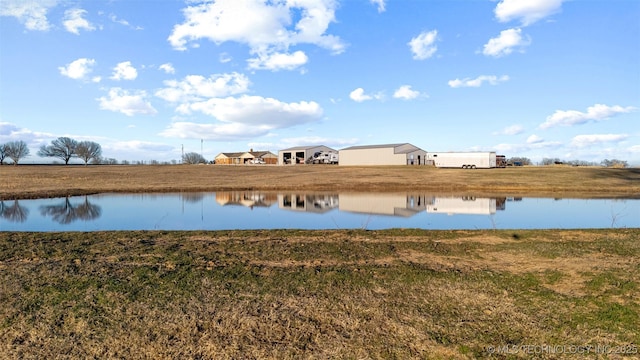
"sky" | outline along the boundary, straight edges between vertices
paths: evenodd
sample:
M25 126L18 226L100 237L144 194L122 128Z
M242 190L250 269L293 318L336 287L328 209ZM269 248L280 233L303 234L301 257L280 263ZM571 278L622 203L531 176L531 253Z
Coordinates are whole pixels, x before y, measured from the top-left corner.
M508 157L528 157L535 163L545 158L599 162L604 159L619 159L640 167L640 0L625 0L1 0L0 5L0 144L21 139L28 144L32 154L21 163L52 161L36 156L38 148L61 136L100 143L105 158L133 161L179 161L183 152L198 152L211 161L219 152L274 151L296 146L323 145L339 150L354 145L410 143L427 151L495 151Z

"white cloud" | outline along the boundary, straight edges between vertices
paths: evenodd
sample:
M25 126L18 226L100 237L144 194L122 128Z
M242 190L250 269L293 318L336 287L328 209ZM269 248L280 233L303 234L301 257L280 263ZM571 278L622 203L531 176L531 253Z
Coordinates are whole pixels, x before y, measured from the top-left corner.
M283 53L259 54L257 58L248 59L249 68L257 70L270 70L275 71L283 69L288 70L293 70L307 63L308 59L307 55L302 51L297 51L292 54Z
M213 124L208 124L188 122L174 122L159 135L167 137L215 139L246 139L266 135L272 130L290 127L319 120L322 115L322 108L315 102L284 103L275 99L244 95L238 98L216 98L203 102L195 103L185 106L180 110L184 113L189 113L193 111L197 111L213 117L221 122Z
M544 129L560 125L565 126L580 125L592 121L601 121L616 115L631 112L637 109L633 107L624 107L617 105L611 106L600 104L596 104L587 108L587 113L574 110L556 110L554 114L548 116L545 122L538 127Z
M132 80L136 79L138 74L136 69L132 66L130 61L129 61L119 63L114 67L112 76L109 78L115 80Z
M448 81L449 86L453 88L464 87L479 87L485 82L486 82L492 85L497 85L498 83L508 81L509 77L505 75L498 77L494 75L482 75L474 79L467 78L463 79L457 79Z
M426 31L411 39L411 40L408 44L413 54L413 58L417 60L423 60L429 58L433 56L437 50L435 43L437 39L438 30L433 30L431 31Z
M161 65L158 67L166 73L169 74L173 74L175 73L175 69L171 63L165 63Z
M147 94L143 91L135 91L131 93L129 91L118 88L111 88L108 93L108 97L101 97L97 99L100 103L100 109L113 111L114 112L120 112L128 116L141 115L155 115L158 111L146 100Z
M393 97L396 98L408 100L414 99L420 96L421 95L419 91L413 90L412 90L410 85L403 85L400 87L394 92Z
M494 132L493 135L516 135L521 133L525 131L524 130L523 126L522 126L518 124L510 126L509 126L497 132Z
M375 99L380 100L384 97L382 93L379 93L371 95L365 94L363 88L357 88L350 93L349 97L354 101L358 102L362 102Z
M156 92L155 95L165 100L173 103L180 102L187 102L200 101L216 97L220 97L244 93L248 90L250 83L249 79L245 75L233 72L228 74L218 74L212 75L207 78L199 75L188 75L181 81L172 80L163 82L166 87Z
M496 18L501 22L507 22L516 19L520 19L523 26L526 26L534 23L541 19L560 11L563 0L502 0L496 7L494 11Z
M244 95L239 97L214 98L204 101L181 105L178 109L179 112L186 114L196 111L213 117L223 122L262 126L271 129L288 127L318 120L322 114L322 108L315 102L310 102L302 101L298 103L285 103L273 98L266 98L258 96L252 96Z
M290 46L301 44L312 44L328 49L334 53L340 53L345 50L345 45L339 37L325 34L331 22L335 22L335 9L339 3L329 0L313 0L279 1L275 2L264 0L219 0L214 2L206 1L197 1L183 10L185 22L175 26L167 41L176 49L185 51L187 45L200 39L206 39L218 44L229 41L247 44L250 48L250 54L257 55L257 59L269 59L278 54L287 53ZM296 62L300 62L300 54L294 55ZM259 68L272 69L268 65Z
M219 55L219 59L220 63L227 63L231 61L232 59L231 55L225 52L224 52Z
M488 56L499 57L506 55L511 54L515 48L522 48L531 44L530 39L523 39L520 28L513 28L511 29L503 30L498 37L490 39L487 44L484 45L483 54Z
M91 73L93 67L96 63L94 59L80 58L62 67L58 68L61 74L75 80L86 80L87 76ZM95 78L99 80L99 78Z
M0 3L0 16L8 16L17 18L29 30L48 31L51 26L48 21L47 16L47 12L58 4L58 0L40 0L36 1L16 0L2 0Z
M590 135L579 135L574 137L571 142L571 145L577 147L583 147L592 146L604 143L616 142L620 142L625 140L630 136L626 134L592 134Z
M544 139L534 134L533 134L527 138L526 143L529 144L536 144L544 142Z
M82 17L86 15L87 11L79 8L73 8L65 11L63 24L67 31L79 35L79 30L83 29L87 31L91 31L95 30L95 27L89 23L90 22Z
M385 12L386 8L385 7L385 0L370 0L370 1L373 5L377 5L377 9L379 13Z
M118 18L116 15L112 14L109 17L109 19L113 22L130 28L136 30L141 30L144 29L140 26L134 26L130 24L127 20Z

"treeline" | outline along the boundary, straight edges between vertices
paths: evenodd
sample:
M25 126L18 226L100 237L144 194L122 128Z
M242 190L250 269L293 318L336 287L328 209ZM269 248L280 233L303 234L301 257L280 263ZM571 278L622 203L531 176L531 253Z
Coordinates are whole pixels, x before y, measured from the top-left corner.
M79 141L66 137L59 137L51 142L49 145L42 145L36 154L41 157L48 157L62 160L67 166L71 159L77 158L83 161L85 165L92 164L117 165L117 164L128 165L164 165L177 164L178 160L172 160L169 162L161 162L156 160L144 161L133 161L123 160L120 162L114 158L103 158L101 145L95 142L89 141ZM19 161L29 156L30 152L26 142L22 141L13 141L4 144L0 144L0 165L5 165L5 160L10 159L14 165L18 165ZM193 152L182 155L182 163L187 164L202 164L207 163L206 159L200 154Z

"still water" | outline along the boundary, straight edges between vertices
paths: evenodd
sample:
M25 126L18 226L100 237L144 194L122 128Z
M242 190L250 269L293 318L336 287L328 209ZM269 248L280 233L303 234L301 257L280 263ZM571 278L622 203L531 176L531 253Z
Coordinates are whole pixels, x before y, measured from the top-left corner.
M240 229L364 229L409 228L438 229L486 229L611 228L640 227L640 199L568 199L458 196L415 193L310 193L242 191L236 192L151 194L104 194L65 198L7 201L0 202L0 231L88 231L111 230L217 230Z

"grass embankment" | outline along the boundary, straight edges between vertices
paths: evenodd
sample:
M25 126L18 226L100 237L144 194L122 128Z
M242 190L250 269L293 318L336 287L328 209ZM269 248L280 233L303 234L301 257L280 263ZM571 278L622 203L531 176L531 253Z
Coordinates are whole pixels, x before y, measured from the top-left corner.
M602 351L624 350L607 357L638 356L640 309L640 229L609 230L445 231L394 230L382 231L278 231L198 232L6 233L0 233L0 358L192 358L207 359L230 358L444 358L467 359L490 357L489 346L509 346L511 354L493 354L498 358L565 358L572 354L570 345L594 347L588 353L575 354L576 358L605 357ZM525 345L567 346L564 354L527 354Z
M591 167L522 167L484 170L440 169L424 166L351 167L314 165L301 166L226 166L165 165L157 166L0 166L2 181L0 185L0 200L67 196L109 192L169 192L247 190L345 191L411 191L422 190L437 193L448 193L480 195L562 197L640 197L640 168L618 169Z

